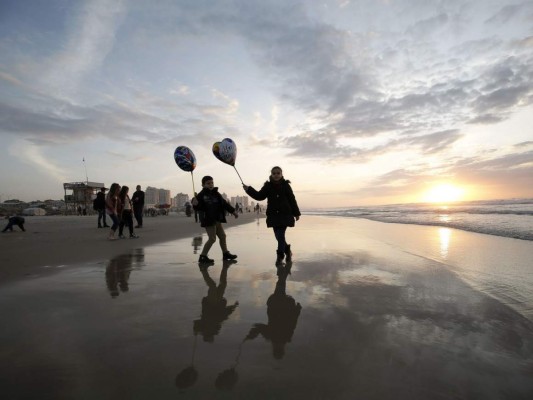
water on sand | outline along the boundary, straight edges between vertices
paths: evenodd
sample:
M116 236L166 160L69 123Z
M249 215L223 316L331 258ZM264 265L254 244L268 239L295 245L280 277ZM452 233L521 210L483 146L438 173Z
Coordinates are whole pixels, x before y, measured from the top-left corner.
M196 261L204 236L139 249L103 263L64 267L56 274L25 279L0 288L0 309L5 321L0 333L2 365L0 373L1 387L8 398L169 398L178 395L188 398L212 398L219 395L242 398L379 399L426 399L430 398L509 399L528 398L533 392L533 325L526 313L533 296L527 276L528 242L456 231L444 232L440 228L384 224L371 221L307 216L287 235L296 255L289 274L274 267L275 253L273 234L264 227L264 220L227 230L229 249L239 255L238 263L223 265L217 243L211 250L215 265L200 269ZM517 300L514 286L518 281L522 286L517 289L524 301Z

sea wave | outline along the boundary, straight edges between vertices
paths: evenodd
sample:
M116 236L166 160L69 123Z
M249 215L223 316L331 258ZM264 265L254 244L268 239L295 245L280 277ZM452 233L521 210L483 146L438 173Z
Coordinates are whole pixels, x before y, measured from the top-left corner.
M356 207L337 209L308 210L306 214L361 218L382 222L437 226L441 226L468 231L524 240L533 240L533 199L513 199L511 200L498 200L469 202L460 203L446 206L430 204L401 204L382 206Z

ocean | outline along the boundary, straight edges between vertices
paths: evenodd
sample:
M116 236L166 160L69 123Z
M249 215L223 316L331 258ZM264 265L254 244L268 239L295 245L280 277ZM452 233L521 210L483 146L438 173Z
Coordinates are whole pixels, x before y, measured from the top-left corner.
M314 209L306 211L305 214L362 218L376 221L392 223L424 225L440 226L481 233L525 240L533 240L533 199L509 199L501 200L459 202L447 205L435 204L402 204L329 209Z

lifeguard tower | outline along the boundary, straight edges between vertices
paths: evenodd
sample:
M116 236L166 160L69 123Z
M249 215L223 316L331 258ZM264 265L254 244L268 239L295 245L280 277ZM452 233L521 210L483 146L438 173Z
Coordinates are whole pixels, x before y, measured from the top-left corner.
M104 183L92 182L88 181L84 182L63 183L65 193L64 197L65 201L65 215L76 215L78 206L87 211L87 214L92 214L94 213L92 205L98 191L105 187Z

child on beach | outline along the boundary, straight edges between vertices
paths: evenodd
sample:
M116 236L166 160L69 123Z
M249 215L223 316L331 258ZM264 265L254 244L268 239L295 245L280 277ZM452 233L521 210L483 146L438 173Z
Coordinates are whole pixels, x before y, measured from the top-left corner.
M226 201L218 191L218 187L214 187L214 182L212 176L204 176L202 179L202 185L203 189L191 200L194 209L199 211L200 220L201 226L205 228L209 239L205 243L199 258L199 263L214 263L213 259L208 258L208 253L210 249L215 242L217 236L219 239L219 243L223 253L223 260L233 260L238 257L228 251L226 243L226 235L221 223L226 223L225 212L226 211L234 215L238 219L238 215L233 207Z
M297 222L301 214L289 181L284 179L280 166L276 166L271 169L269 181L265 182L261 190L257 192L253 187L243 184L243 188L249 196L258 201L267 199L266 219L267 227L273 228L274 234L277 241L277 254L276 265L281 265L285 255L287 263L292 261L292 254L290 245L286 243L285 235L287 227L294 227L296 219Z
M25 230L24 226L25 220L23 217L19 216L14 216L10 217L5 217L8 218L8 223L1 233L3 233L9 230L9 231L13 232L13 225L17 225L21 230L25 232Z
M127 225L129 230L129 238L138 238L133 229L133 209L131 200L128 194L129 190L129 186L122 186L118 196L119 200L120 208L118 215L120 216L119 231L119 238L124 239L123 230L125 225Z
M109 233L108 240L116 240L115 233L120 223L118 215L119 200L118 196L121 186L117 183L113 183L110 188L106 198L105 204L107 213L110 217L113 222Z

